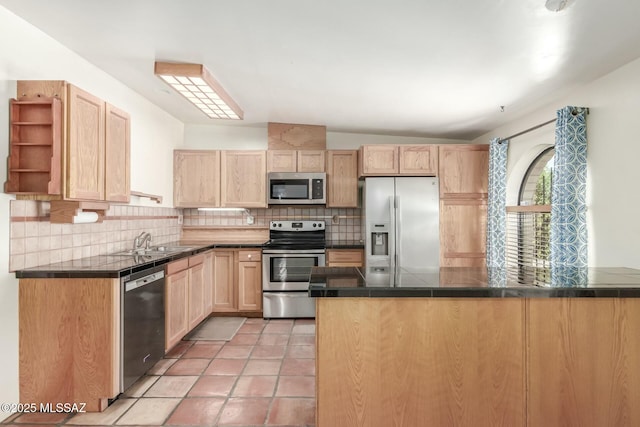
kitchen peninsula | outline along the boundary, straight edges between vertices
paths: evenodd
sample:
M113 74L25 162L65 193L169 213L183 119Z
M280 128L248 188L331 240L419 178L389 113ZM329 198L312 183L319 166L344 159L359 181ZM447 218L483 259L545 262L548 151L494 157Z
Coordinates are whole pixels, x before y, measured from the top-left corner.
M499 273L481 268L404 269L390 274L358 268L314 268L310 281L310 296L316 297L316 349L317 426L536 426L637 426L640 422L640 365L640 270L624 268L592 268L585 272L586 281L578 286L521 285L508 279L501 287L487 279Z

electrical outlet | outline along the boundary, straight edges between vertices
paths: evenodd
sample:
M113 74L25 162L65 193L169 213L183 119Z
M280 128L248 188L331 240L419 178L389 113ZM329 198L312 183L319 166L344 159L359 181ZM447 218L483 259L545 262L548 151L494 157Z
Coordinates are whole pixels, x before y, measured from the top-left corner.
M183 216L184 215L180 214L178 216L178 225L182 225L183 223Z
M246 219L247 220L247 224L250 225L254 224L254 217L250 215L248 215Z
M340 223L340 219L339 215L333 215L332 218L332 224L338 224Z

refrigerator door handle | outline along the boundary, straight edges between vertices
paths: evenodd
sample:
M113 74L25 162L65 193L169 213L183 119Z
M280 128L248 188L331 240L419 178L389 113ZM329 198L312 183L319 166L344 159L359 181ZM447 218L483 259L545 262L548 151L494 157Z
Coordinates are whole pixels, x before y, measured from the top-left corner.
M402 232L401 228L402 224L401 217L401 205L400 196L396 196L395 199L395 240L396 266L401 268L400 261L402 260L401 247L401 240Z
M390 250L389 259L390 267L392 271L395 267L397 259L396 252L396 245L395 241L396 237L395 222L396 221L395 214L395 198L393 195L389 197L389 218L391 222L389 229L388 245Z

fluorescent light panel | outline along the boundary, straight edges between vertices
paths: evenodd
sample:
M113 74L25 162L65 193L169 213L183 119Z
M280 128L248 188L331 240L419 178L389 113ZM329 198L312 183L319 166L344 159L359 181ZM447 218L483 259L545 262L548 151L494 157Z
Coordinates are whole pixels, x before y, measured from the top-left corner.
M202 64L188 64L161 62L155 62L155 74L199 109L210 118L239 120L243 120L243 112L240 108Z

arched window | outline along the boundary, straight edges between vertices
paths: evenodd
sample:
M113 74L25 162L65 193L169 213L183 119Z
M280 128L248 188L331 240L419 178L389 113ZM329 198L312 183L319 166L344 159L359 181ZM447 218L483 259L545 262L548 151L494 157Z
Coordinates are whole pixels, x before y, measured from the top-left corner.
M555 152L554 147L548 147L533 160L524 176L523 180L520 187L518 205L551 205L551 185L553 178L553 160Z

